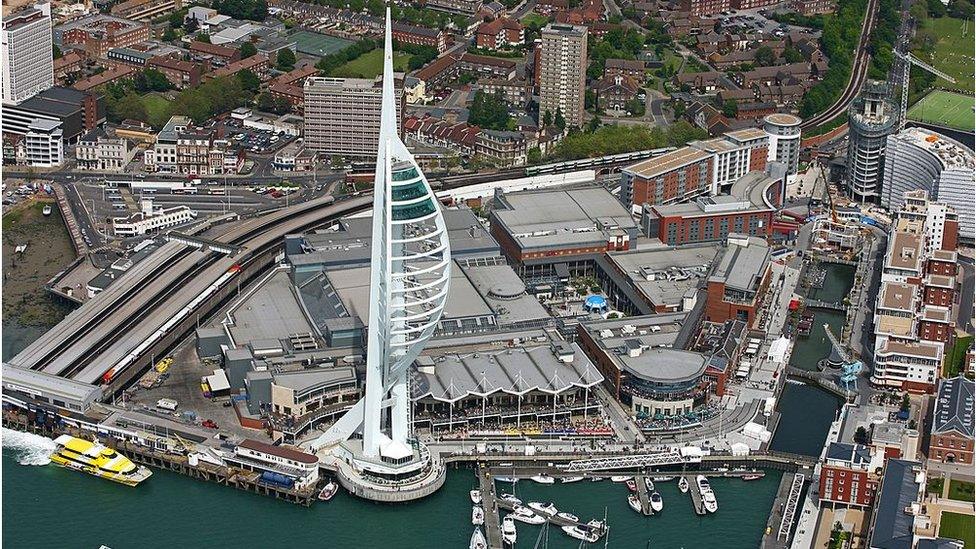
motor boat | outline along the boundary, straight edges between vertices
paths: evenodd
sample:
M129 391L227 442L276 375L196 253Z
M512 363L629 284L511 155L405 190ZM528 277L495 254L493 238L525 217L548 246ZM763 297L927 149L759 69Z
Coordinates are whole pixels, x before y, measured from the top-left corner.
M646 488L649 492L653 492L655 489L654 483L649 477L645 477L644 479L644 483Z
M655 482L669 482L673 481L675 477L673 476L654 476L652 480Z
M577 516L567 512L559 512L555 515L558 517L574 523L580 522Z
M600 482L604 480L604 478L602 477L592 477L591 480L591 482Z
M686 477L682 476L679 480L678 484L679 490L683 493L687 493L689 489L689 483Z
M555 484L555 479L551 476L547 474L544 473L530 477L532 481L542 484Z
M629 491L633 492L637 492L637 487L636 482L632 479L628 479L625 483Z
M746 474L741 477L743 481L750 481L762 479L765 475L762 473L753 473L749 474Z
M504 517L502 524L502 534L503 542L510 546L514 546L517 540L517 534L515 522L511 515Z
M639 497L636 495L632 494L628 496L628 505L635 511L639 513L643 512L642 506Z
M709 482L704 475L697 475L696 481L700 490L704 492L706 490L711 490Z
M318 495L318 500L323 501L329 501L335 496L338 491L338 484L333 481L329 481L323 488Z
M476 504L480 504L482 502L482 498L480 490L474 489L469 491L470 498L472 503Z
M663 499L658 492L655 491L650 494L650 503L651 507L654 512L661 512L663 509Z
M531 509L541 514L548 516L552 516L557 514L558 510L553 503L549 502L544 503L540 502L530 502L526 505Z
M469 549L487 549L487 540L482 532L480 527L476 527L471 537L469 545Z
M563 526L562 529L567 535L576 539L584 541L588 543L596 543L599 539L599 535L585 526Z
M628 476L611 476L610 479L613 482L620 483L625 482L629 480L632 480L632 477Z
M472 525L482 525L484 522L485 516L483 507L479 505L472 506Z
M703 491L702 495L702 499L704 504L705 509L710 513L715 513L718 507L714 492L710 489L707 491Z
M606 530L606 523L602 520L596 519L592 519L586 523L587 526L594 530L598 531L602 533Z
M578 482L584 480L584 477L580 476L573 476L571 477L564 477L561 479L561 483L573 483Z
M501 476L495 476L494 478L496 481L510 483L517 483L519 479L517 477Z
M514 505L521 505L523 501L512 494L502 494L500 497L501 500L508 502Z
M531 510L525 507L519 506L515 506L512 513L508 516L520 522L528 524L536 525L545 523L547 519L546 518L535 513Z

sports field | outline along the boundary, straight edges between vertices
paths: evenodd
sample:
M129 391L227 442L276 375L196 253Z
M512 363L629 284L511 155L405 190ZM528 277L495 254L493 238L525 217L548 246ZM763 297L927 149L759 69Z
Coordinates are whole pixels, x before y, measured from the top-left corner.
M974 42L974 26L972 21L947 17L939 18L928 18L924 24L924 28L921 32L934 42L934 49L932 55L927 55L915 52L922 60L931 64L936 68L955 78L957 82L952 84L939 80L936 85L972 92L974 88L973 69L976 46Z
M377 48L361 56L338 67L330 73L330 76L336 77L353 78L373 78L381 74L383 61L383 49ZM411 55L403 53L394 52L394 70L399 71L406 72Z
M296 48L298 52L321 57L327 55L337 52L354 43L353 41L324 34L301 30L292 34L291 37L296 43Z
M908 119L969 131L974 131L974 106L976 102L973 97L939 90L934 90L910 108L907 114Z

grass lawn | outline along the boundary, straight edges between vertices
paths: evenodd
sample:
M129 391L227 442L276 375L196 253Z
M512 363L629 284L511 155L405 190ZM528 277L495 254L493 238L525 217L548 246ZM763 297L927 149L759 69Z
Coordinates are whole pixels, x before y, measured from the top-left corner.
M521 19L521 23L526 26L530 26L534 23L540 26L544 26L548 23L549 19L535 12L530 12Z
M962 540L966 549L976 549L976 541L974 541L974 527L976 527L976 522L973 515L966 515L943 511L941 515L941 520L939 528L939 536Z
M382 73L383 55L383 49L377 48L359 57L340 66L329 74L334 77L357 78L374 78ZM411 55L404 53L394 53L394 71L406 72Z
M919 101L908 110L908 119L969 131L974 131L974 107L976 103L972 95L968 96L935 89ZM968 81L972 81L971 75Z
M957 480L951 480L949 488L948 497L954 500L972 502L974 501L974 483Z
M142 102L145 107L148 114L149 123L157 127L161 127L169 119L171 102L165 98L161 96L153 94L141 95Z
M958 81L954 84L939 80L939 86L950 86L958 90L973 92L974 88L973 69L974 57L976 50L974 43L974 29L971 21L946 16L941 18L928 18L924 25L923 33L932 37L935 42L934 52L930 57L922 55L922 60L931 64L936 68L955 78Z
M946 354L943 370L943 377L949 378L954 377L962 370L965 354L969 347L973 341L973 336L965 335L957 338L955 343L951 350Z
M941 496L944 486L944 479L940 478L928 478L926 485L926 492L930 494L935 494Z

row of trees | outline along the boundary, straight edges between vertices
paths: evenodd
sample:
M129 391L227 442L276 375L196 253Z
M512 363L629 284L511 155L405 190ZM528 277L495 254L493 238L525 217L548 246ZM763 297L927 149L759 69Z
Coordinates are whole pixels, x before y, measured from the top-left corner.
M339 67L350 61L355 59L377 47L376 43L370 39L362 39L357 42L335 53L324 56L316 63L316 67L323 75L327 75Z
M822 81L810 89L804 97L799 110L800 116L806 118L821 112L835 102L847 85L853 66L853 56L858 45L862 24L866 9L866 0L839 0L835 14L826 16L821 41L821 48L830 61L828 70Z
M467 18L460 16L453 16L444 12L413 7L408 5L403 6L394 3L391 7L391 15L394 20L426 27L444 29L451 25L457 28L464 28L467 24ZM386 4L381 0L314 0L314 3L340 9L348 9L353 12L360 13L364 10L371 15L377 17L384 17Z
M681 146L693 140L708 138L707 132L683 120L679 120L667 128L640 126L609 125L596 128L592 131L571 132L557 145L556 156L569 160L630 152L672 146Z
M626 59L633 60L643 49L645 38L643 33L635 29L615 29L606 33L602 39L598 40L593 36L589 38L587 49L588 56L591 61L587 69L587 78L596 79L603 77L606 59Z
M871 66L869 68L869 78L886 80L894 61L893 46L897 40L901 21L900 0L879 0L879 5L875 23L870 40L870 46L872 54Z
M438 52L435 47L404 43L398 41L394 41L394 50L410 54L411 56L408 62L408 70L413 71L419 69L432 61L438 56Z
M268 5L266 0L214 0L212 7L220 13L238 19L244 19L256 21L263 21L268 16Z
M155 89L147 86L155 85L161 87L151 69L139 74L133 78L107 84L103 88L106 105L107 117L111 122L118 123L126 119L133 119L149 123L158 128L162 126L171 115L187 115L197 124L201 124L215 116L242 106L250 105L260 89L260 79L252 72L248 70L241 71L234 75L210 80L196 87L184 89L161 111L150 113L143 98L144 93Z

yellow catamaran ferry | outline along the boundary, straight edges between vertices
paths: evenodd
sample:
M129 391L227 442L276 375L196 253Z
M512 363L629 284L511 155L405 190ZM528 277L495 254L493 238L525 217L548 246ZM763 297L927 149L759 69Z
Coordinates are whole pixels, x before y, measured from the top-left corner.
M135 465L131 460L112 449L97 443L68 435L61 435L55 441L57 448L50 458L52 462L60 466L77 470L96 476L131 486L135 486L149 477L152 473L148 468Z

